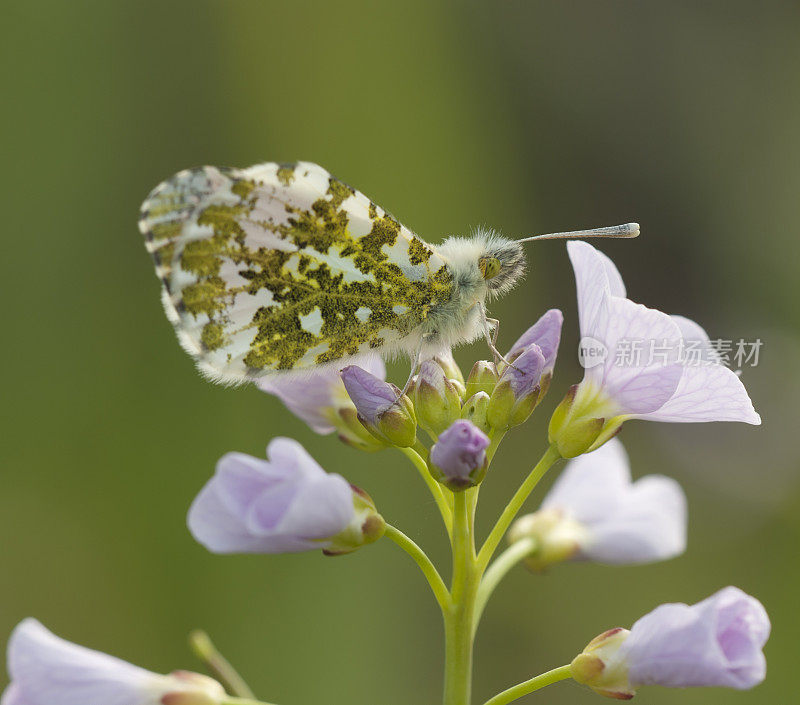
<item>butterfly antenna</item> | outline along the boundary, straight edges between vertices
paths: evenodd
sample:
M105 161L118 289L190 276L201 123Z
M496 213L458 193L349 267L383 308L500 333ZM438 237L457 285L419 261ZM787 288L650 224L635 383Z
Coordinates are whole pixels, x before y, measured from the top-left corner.
M569 239L608 238L636 238L640 233L640 227L638 223L626 223L628 224L578 231L553 233L534 236L516 241L521 243L540 240Z

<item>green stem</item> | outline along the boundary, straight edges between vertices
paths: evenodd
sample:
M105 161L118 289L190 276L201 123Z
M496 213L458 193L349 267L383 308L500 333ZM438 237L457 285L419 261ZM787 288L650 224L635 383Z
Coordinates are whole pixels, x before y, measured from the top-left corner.
M385 530L385 535L392 540L410 556L417 563L428 582L440 606L443 611L449 609L451 604L450 594L438 572L426 553L410 538L394 526L387 524Z
M239 698L251 700L255 697L252 691L243 679L234 668L216 648L207 633L201 630L193 630L188 638L190 648L195 655L221 683L227 692Z
M476 630L486 604L493 591L506 574L519 562L536 550L537 542L531 536L518 541L513 544L501 554L497 558L486 571L481 581L476 598L474 625Z
M490 433L490 445L487 449L487 457L488 463L491 463L496 452L500 444L507 432L507 430L492 430Z
M557 682L571 677L570 669L570 665L565 665L541 674L529 680L514 686L500 693L487 701L484 705L504 705L539 689Z
M485 570L493 554L511 523L528 497L547 470L561 457L555 446L550 446L522 484L502 513L483 545L478 555L478 566L481 571Z
M474 605L480 578L476 563L473 528L470 517L469 500L466 492L457 492L454 498L453 558L452 601L450 609L444 612L445 632L445 672L444 705L470 705L471 695Z
M410 459L417 469L428 487L436 502L449 536L452 541L452 530L453 514L447 499L440 484L432 477L429 471L427 463L423 457L415 450L411 448L399 448L400 451Z

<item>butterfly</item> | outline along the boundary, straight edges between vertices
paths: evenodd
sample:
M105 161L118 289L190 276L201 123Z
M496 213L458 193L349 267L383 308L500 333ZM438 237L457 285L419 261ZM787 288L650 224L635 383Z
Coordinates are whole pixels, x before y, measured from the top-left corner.
M490 332L496 323L486 315L486 301L510 290L525 273L526 263L522 243L533 239L581 236L632 237L638 234L637 224L511 241L490 230L479 229L470 237L450 237L437 247L426 243L370 199L309 161L290 164L266 163L243 169L206 166L182 171L157 186L142 204L139 225L162 285L162 304L183 348L195 359L199 371L214 381L234 385L272 374L301 374L330 365L342 367L348 359L367 353L410 356L414 362L484 335L495 356L499 355Z

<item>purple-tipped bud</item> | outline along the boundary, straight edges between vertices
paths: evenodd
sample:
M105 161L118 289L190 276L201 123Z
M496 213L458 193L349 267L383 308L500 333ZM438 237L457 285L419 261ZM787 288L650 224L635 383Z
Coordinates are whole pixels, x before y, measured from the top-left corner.
M455 491L462 490L480 483L485 475L487 464L486 450L490 444L489 437L469 421L461 419L456 421L439 436L438 440L431 449L430 456L435 478L440 482Z
M466 397L469 398L479 392L483 392L490 396L493 392L498 380L498 376L494 364L485 360L480 360L474 363L466 382Z
M492 427L502 430L521 424L529 417L541 398L541 382L545 361L543 354L537 344L531 344L504 370L491 396L488 411L488 420Z
M429 360L422 363L415 381L412 394L415 412L419 426L428 431L431 435L436 436L449 427L461 414L461 399L458 390L451 380L446 377L443 368L435 360Z
M377 438L391 445L402 447L409 447L415 443L417 423L412 402L406 395L402 395L397 387L378 378L356 366L348 366L342 370L341 377L345 387L357 411L359 421Z
M563 322L563 315L559 309L550 309L514 343L505 357L511 362L518 356L531 344L535 344L539 346L544 358L543 376L552 374L555 364L560 340L561 330Z
M326 367L321 370L312 372L300 379L293 377L286 379L281 376L268 376L257 380L257 386L262 390L278 397L290 412L307 423L316 432L322 434L335 432L341 441L360 450L373 451L384 448L385 444L368 432L358 420L356 410L345 389L338 370L334 367ZM357 365L380 379L385 379L385 366L379 357L366 355L358 358Z

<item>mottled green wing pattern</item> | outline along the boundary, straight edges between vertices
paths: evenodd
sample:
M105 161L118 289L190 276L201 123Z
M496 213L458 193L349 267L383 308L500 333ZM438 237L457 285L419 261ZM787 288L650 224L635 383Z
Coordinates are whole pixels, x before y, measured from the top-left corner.
M269 163L242 170L206 167L183 171L156 187L142 206L140 226L163 286L163 304L184 348L197 360L200 369L215 380L235 383L277 371L304 370L369 351L383 353L405 348L432 308L449 300L453 292L452 275L444 260L436 251L357 191L339 181L315 164L301 162L288 165Z

